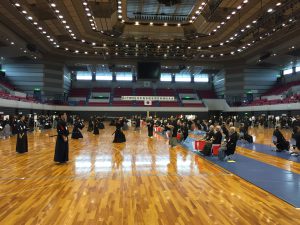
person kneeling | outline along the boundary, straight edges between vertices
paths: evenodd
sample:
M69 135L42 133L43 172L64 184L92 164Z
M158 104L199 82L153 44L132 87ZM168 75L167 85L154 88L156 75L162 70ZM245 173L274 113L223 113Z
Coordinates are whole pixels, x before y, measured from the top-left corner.
M229 137L227 141L226 148L225 152L226 156L224 160L230 160L232 155L235 153L237 141L238 141L238 137L235 127L230 127L229 130Z

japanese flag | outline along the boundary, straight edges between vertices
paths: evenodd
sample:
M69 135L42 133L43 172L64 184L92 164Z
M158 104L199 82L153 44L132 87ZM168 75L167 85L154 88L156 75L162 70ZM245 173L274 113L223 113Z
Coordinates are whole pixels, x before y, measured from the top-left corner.
M145 100L144 103L144 105L152 105L152 101L148 100Z

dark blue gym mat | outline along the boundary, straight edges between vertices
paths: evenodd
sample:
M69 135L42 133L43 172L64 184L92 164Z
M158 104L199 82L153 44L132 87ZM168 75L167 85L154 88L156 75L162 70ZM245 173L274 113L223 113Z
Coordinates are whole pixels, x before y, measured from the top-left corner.
M240 141L238 142L238 146L245 148L245 149L255 151L266 154L281 158L291 161L300 163L300 156L296 157L297 156L291 156L287 151L279 152L271 151L275 149L275 146L270 146L262 144L255 143L251 144L247 143L242 143L244 142Z
M231 163L219 160L215 157L209 156L204 158L225 169L260 188L274 195L297 208L300 208L300 174L295 173L282 169L276 167L253 159L243 156L239 154L235 154L234 158L235 162ZM193 153L201 155L199 152L193 150L193 138L188 137L186 141L182 145L188 150L193 152Z

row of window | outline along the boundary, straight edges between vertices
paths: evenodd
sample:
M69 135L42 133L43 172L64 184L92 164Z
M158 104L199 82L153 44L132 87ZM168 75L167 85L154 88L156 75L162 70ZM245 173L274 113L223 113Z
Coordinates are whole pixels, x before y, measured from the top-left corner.
M283 75L288 75L293 73L293 68L288 69L284 70L283 71ZM300 72L300 66L296 67L295 68L295 72Z
M117 72L116 75L116 80L119 81L132 81L133 77L132 73L128 72ZM97 81L98 80L106 81L110 81L113 79L112 74L112 73L107 72L103 72L101 73L97 73L95 77ZM92 80L92 74L88 71L78 71L76 77L77 80ZM189 74L175 74L175 81L178 82L191 82L191 75ZM208 74L196 74L198 75L194 75L194 82L209 82L209 78ZM162 73L160 77L160 81L167 82L171 82L172 80L172 74L170 73Z

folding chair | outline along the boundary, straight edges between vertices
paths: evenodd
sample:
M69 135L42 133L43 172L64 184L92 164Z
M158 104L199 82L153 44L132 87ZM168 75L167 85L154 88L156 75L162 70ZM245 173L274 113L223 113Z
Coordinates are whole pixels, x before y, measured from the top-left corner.
M219 150L221 146L221 144L213 144L211 150L212 156L218 156Z

